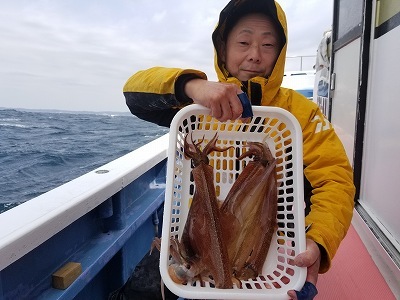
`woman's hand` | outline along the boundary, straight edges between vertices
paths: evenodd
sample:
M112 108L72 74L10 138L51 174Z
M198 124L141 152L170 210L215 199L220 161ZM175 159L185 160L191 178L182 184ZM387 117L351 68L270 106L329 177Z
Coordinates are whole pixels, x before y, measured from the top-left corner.
M238 94L242 93L241 89L235 84L215 82L202 79L192 79L185 84L185 94L192 99L193 99L194 103L200 104L210 109L211 109L211 116L222 122L229 120L234 120L240 117L243 111L243 108L240 101L237 96Z
M307 267L307 272L306 283L301 291L290 290L288 293L292 300L310 300L314 298L317 292L315 287L317 282L319 269L321 260L321 253L317 243L310 239L306 239L306 250L295 257L294 264L299 267ZM311 283L312 285L308 284Z

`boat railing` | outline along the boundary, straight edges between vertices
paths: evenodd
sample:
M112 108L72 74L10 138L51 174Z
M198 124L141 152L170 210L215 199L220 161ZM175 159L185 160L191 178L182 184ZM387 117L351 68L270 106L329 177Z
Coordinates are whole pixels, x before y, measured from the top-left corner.
M109 260L116 260L121 249L126 247L139 250L127 251L126 257L118 260L136 260L127 264L124 262L113 265L130 265L126 268L118 266L124 274L111 286L117 287L128 278L134 267L148 250L153 235L154 225L158 224L153 220L158 218L157 211L161 210L164 199L168 138L167 134L113 161L44 194L0 214L0 299L23 299L29 295L30 299L70 299L82 292L88 280L94 280L101 268L105 268ZM67 262L73 260L80 260L85 276L73 283L75 287L67 292L54 290L48 282L51 278L51 274ZM143 249L133 242L134 238L142 241Z

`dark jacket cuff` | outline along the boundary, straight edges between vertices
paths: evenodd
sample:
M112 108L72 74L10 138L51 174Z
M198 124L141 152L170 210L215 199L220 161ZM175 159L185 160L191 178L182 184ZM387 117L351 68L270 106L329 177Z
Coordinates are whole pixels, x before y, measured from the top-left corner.
M186 95L184 91L185 86L187 82L193 79L201 79L201 77L195 74L183 74L178 77L175 83L175 96L177 100L180 104L185 105L193 103L193 100Z

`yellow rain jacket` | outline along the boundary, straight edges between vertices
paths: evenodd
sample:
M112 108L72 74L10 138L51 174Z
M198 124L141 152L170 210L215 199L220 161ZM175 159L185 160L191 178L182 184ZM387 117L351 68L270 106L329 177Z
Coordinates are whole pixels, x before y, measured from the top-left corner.
M218 25L213 34L213 40L216 51L214 63L219 82L236 83L246 92L254 105L273 106L282 108L292 113L298 120L302 129L303 137L303 155L305 186L305 197L309 199L309 207L306 213L306 225L312 224L306 236L320 245L322 257L320 269L320 274L327 271L336 252L350 225L353 211L355 190L353 182L353 172L342 144L332 126L322 113L316 104L297 92L280 86L283 79L287 45L286 41L287 33L286 17L280 5L272 0L232 0L221 13ZM267 78L261 77L256 77L246 82L242 82L231 76L219 58L218 51L228 19L238 13L236 3L245 4L249 6L256 4L260 5L259 12L265 12L281 25L283 47L271 75ZM193 102L183 92L183 86L189 80L195 78L208 79L203 72L197 70L157 67L141 71L129 78L124 87L126 102L132 113L140 118L168 127L173 117L180 108Z

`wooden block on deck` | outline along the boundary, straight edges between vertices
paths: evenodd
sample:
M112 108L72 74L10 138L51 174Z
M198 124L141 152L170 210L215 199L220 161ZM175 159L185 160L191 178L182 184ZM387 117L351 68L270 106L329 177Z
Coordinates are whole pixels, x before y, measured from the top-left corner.
M80 263L74 262L69 262L59 269L54 273L52 275L52 286L57 289L65 289L69 287L78 277L82 272L82 267Z

